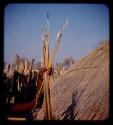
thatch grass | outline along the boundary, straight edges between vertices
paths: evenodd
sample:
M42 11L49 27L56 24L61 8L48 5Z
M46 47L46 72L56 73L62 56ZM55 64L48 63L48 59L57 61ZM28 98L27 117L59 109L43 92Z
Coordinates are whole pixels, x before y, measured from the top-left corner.
M71 120L101 120L106 119L109 115L109 43L105 42L98 47L93 51L79 61L70 68L63 76L58 78L52 85L51 91L51 95L53 115L54 115L57 121L59 119L62 120L66 119ZM38 114L37 119L40 119L40 117L43 112L44 111L40 111L39 116Z

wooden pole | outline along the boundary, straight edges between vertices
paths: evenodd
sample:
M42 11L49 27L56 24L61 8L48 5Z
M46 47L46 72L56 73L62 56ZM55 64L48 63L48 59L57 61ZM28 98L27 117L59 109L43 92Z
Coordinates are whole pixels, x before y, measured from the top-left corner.
M56 53L56 51L60 43L60 40L62 36L62 34L66 26L67 26L68 20L67 20L65 24L65 26L64 24L57 36L57 40L54 49L53 47L53 51L50 59L49 50L49 43L48 45L49 41L49 32L46 32L45 36L44 34L43 47L43 67L45 67L49 69L52 65L54 57ZM52 108L50 94L50 77L47 73L46 71L44 74L44 80L39 92L36 94L36 100L37 98L40 94L40 91L43 90L44 92L44 99L43 104L45 108L44 109L44 119L48 120L52 120L53 118L52 112ZM34 108L36 107L37 103L36 103Z
M54 57L56 53L56 51L58 48L60 44L62 35L63 35L63 32L66 27L68 23L68 18L65 23L62 27L60 31L58 32L57 36L57 40L55 46L52 51L52 54L50 60L48 68L49 66L50 68L53 62Z
M44 75L44 100L45 108L44 115L44 119L51 120L53 119L52 112L52 108L50 94L50 76L46 75L48 74L46 72ZM61 29L57 36L57 40L54 48L53 49L52 55L50 59L49 51L49 47L48 43L49 39L48 38L48 34L46 34L45 43L45 51L44 55L46 56L44 56L45 60L44 58L45 62L45 66L49 69L52 65L54 57L56 53L56 49L57 50L60 43L61 38L64 30L67 25L68 21L68 19Z
M44 110L45 108L44 115L44 119L51 120L52 118L52 112L51 109L52 111L51 106L50 91L49 82L50 82L50 78L47 73L46 71L44 74L44 108L45 106ZM43 60L45 60L45 64L46 68L50 68L48 67L49 61L49 41L48 36L50 35L46 34L45 37L45 54L44 52L45 56L44 55L45 59Z

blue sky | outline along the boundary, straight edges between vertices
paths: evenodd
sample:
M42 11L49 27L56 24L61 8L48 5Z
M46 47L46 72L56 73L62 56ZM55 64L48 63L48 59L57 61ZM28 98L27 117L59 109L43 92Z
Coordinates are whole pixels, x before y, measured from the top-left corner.
M50 46L50 50L54 45L56 40L56 36L59 30L64 23L67 17L69 18L69 22L67 27L64 32L61 40L61 44L59 48L55 57L55 62L58 61L62 62L66 57L70 57L71 56L76 60L88 54L91 50L95 48L98 43L103 40L109 40L109 10L106 5L102 4L10 4L6 6L4 13L4 61L8 63L12 63L16 54L21 55L19 56L27 57L31 61L34 57L36 61L40 61L42 54L42 42L41 38L42 34L42 28L43 26L46 22L46 14L49 13L49 19L51 35Z

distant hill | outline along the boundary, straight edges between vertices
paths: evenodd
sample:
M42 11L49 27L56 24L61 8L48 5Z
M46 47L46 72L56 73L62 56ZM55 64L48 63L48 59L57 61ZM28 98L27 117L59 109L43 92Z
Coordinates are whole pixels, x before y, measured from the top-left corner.
M62 76L57 79L53 84L51 88L51 97L53 110L53 114L57 121L58 120L66 120L64 119L71 120L101 120L106 119L109 115L109 43L107 42L103 42L94 50L86 56L77 62ZM41 119L41 117L43 113L42 109L37 117L37 119Z

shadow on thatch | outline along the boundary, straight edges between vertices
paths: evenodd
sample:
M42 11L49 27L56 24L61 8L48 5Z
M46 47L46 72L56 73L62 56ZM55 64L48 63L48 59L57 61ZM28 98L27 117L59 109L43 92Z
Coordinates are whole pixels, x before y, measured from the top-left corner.
M64 120L74 120L74 111L76 107L77 100L76 99L76 94L78 93L73 93L72 97L72 101L71 104L62 114L62 115L66 114L65 115L63 119Z
M76 109L77 103L81 95L85 89L83 89L79 94L78 91L75 91L72 95L72 99L71 104L62 114L62 116L65 115L63 119L64 120L74 120L78 112L77 111L75 115L74 112Z
M77 104L79 101L80 96L81 96L85 89L82 89L81 92L75 91L72 96L72 99L71 104L62 114L62 116L65 115L63 119L64 120L74 120L76 116L78 112L76 112L76 114L74 113L76 109ZM79 111L79 110L78 109L78 111Z

